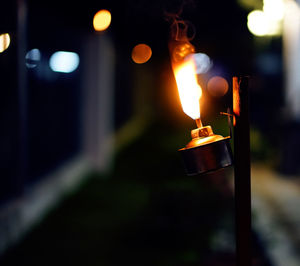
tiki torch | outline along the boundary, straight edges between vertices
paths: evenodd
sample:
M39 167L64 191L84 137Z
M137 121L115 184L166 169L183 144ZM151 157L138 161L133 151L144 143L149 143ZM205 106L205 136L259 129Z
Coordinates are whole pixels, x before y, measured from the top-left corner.
M179 150L183 159L187 175L195 175L213 171L232 165L232 154L229 141L230 137L222 137L224 136L214 134L211 126L209 125L204 126L202 123L200 113L200 98L202 94L202 89L197 80L196 63L193 57L189 53L193 50L189 47L189 43L184 42L182 43L178 43L174 50L173 48L172 66L178 89L180 99L183 110L188 116L195 120L197 127L191 131L191 141L183 148Z
M233 163L231 148L229 143L230 137L225 137L214 134L210 125L204 126L201 121L200 114L200 98L202 93L200 85L198 84L195 69L195 65L192 59L188 59L173 67L182 106L185 113L196 121L197 128L191 131L191 136L192 140L183 148L179 150L182 155L187 175L194 175L214 171L232 165ZM249 117L248 102L248 77L233 77L233 84L234 140L234 167L235 201L236 239L237 266L251 266L251 182L250 159Z
M188 116L195 120L197 127L191 131L191 141L183 148L179 150L182 155L187 175L191 175L202 174L224 168L233 164L233 158L229 138L214 134L210 125L204 126L202 123L200 113L200 99L202 94L202 90L198 82L197 75L195 57L193 57L195 50L193 46L189 41L186 34L187 28L184 22L175 22L174 25L173 41L169 45L172 66L178 89L180 99L183 110ZM236 252L237 256L236 260L238 266L251 266L251 186L250 151L249 124L248 95L248 77L233 77L233 105L234 137L234 168L235 198L236 240ZM182 30L179 24L183 24Z

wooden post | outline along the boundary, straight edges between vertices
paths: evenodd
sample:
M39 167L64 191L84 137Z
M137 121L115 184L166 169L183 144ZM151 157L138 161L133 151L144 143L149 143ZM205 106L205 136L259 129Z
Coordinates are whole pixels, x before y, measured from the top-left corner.
M235 118L234 119L234 170L235 192L235 211L236 245L236 254L237 266L248 266L252 265L252 254L251 250L252 245L251 240L251 179L250 156L250 143L249 110L248 87L249 77L233 77L233 110Z

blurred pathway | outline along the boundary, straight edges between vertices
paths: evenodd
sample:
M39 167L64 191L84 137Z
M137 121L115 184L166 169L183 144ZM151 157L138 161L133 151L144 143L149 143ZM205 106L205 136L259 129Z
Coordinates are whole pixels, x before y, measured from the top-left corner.
M300 177L297 178L285 177L265 166L253 164L252 169L252 198L253 220L253 226L260 235L273 266L300 266Z

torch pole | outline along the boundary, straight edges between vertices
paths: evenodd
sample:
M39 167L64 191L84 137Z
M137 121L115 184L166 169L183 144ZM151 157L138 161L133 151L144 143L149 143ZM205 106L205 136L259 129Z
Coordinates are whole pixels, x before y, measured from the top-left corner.
M236 245L236 254L237 266L251 266L252 254L251 249L252 245L251 240L251 179L250 156L250 143L249 110L248 87L249 77L233 77L233 109L235 117L234 122L234 172L235 194L235 211Z

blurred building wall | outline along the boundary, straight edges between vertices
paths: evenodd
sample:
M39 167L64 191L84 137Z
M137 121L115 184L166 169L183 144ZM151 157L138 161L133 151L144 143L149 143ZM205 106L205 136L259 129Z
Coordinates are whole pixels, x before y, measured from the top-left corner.
M283 47L284 51L285 71L285 83L286 97L285 97L288 116L293 120L300 120L300 58L300 12L299 1L295 2L294 0L286 0L286 12L284 20L283 29Z
M42 220L49 210L55 206L69 193L77 188L91 170L106 171L111 162L113 143L114 61L114 49L110 37L105 35L96 35L92 32L74 34L67 28L54 28L49 41L47 31L41 31L37 22L32 18L29 24L31 36L37 35L35 39L29 38L25 27L28 9L26 5L27 1L15 1L3 6L8 18L0 25L12 35L12 45L6 54L0 54L0 75L5 92L2 96L4 102L8 102L1 110L1 123L8 129L0 135L2 144L7 147L1 155L0 240L0 256L7 248L20 240L30 228ZM56 73L49 68L49 55L57 49L65 49L65 46L75 50L81 58L79 68L72 74ZM42 60L37 64L36 68L26 69L25 58L26 48L38 44L42 54Z
M285 1L285 15L283 25L283 39L284 73L285 104L282 118L282 123L284 127L281 139L281 155L280 170L283 174L290 175L296 175L300 173L300 156L299 152L300 148L299 134L300 128L300 70L300 1L290 0Z
M114 129L114 79L115 57L114 47L112 41L104 35L91 35L86 41L84 45L84 51L83 58L84 62L83 70L82 87L84 94L84 135L84 151L87 155L93 168L101 171L108 170L112 164L112 156L114 145L113 141Z

